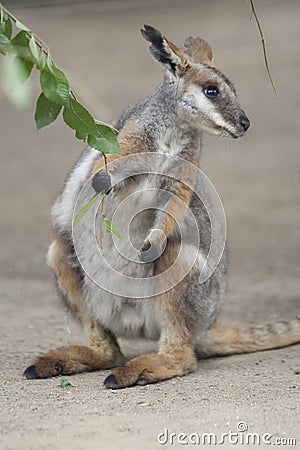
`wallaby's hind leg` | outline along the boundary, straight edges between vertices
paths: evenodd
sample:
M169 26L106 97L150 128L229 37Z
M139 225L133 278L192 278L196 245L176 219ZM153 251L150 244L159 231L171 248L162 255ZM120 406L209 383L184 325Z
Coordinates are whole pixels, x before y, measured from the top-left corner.
M195 330L193 330L193 325L187 323L184 313L184 306L185 294L187 291L189 277L186 277L183 281L173 288L155 298L156 304L157 316L161 323L161 333L159 353L146 354L135 358L129 361L123 366L115 368L112 374L104 380L104 385L108 388L116 389L136 385L144 385L149 383L153 383L177 376L181 376L196 369L196 360L194 349ZM169 242L167 247L157 263L155 275L165 272L177 256L180 244ZM155 286L159 289L164 286L165 281L161 279L160 284ZM178 270L174 275L178 280Z
M32 365L27 368L24 373L26 378L48 378L53 376L80 373L80 372L91 371L115 367L123 362L123 357L118 344L114 336L109 331L98 327L96 331L92 332L89 346L74 345L50 351L34 360Z
M89 346L83 346L75 345L50 351L34 360L32 365L25 370L24 375L28 378L46 378L62 374L73 374L86 371L90 371L114 367L123 362L123 357L118 344L114 336L107 330L93 323L90 317L83 297L81 279L80 273L72 261L74 251L68 241L58 234L52 244L49 260L57 279L58 289L66 304L71 309L75 316L82 325L88 325L90 329L90 342Z

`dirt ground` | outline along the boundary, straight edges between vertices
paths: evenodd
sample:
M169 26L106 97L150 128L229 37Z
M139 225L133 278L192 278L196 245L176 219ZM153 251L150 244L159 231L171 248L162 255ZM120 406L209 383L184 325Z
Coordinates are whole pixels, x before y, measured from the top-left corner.
M205 135L203 168L216 187L222 199L227 217L230 261L229 290L221 321L228 324L251 325L280 318L290 319L299 314L300 306L300 213L299 88L300 64L299 1L255 1L267 40L270 62L279 93L279 100L273 93L264 68L260 41L254 20L250 21L250 5L243 0L221 1L161 1L72 2L63 6L23 8L25 1L6 2L20 19L41 35L50 46L54 58L68 73L74 87L99 118L108 122L128 105L151 93L161 79L162 71L149 56L139 30L144 23L154 25L179 45L189 35L200 35L208 40L214 49L216 63L236 84L240 100L252 122L246 138L232 142ZM33 104L27 111L16 111L1 92L1 167L0 190L1 207L0 260L1 301L0 306L0 373L1 379L0 448L6 450L26 450L157 449L163 447L156 437L166 429L177 434L175 444L166 443L166 448L183 448L177 441L178 433L215 433L217 437L231 430L235 433L241 421L248 425L248 432L273 435L271 442L278 438L297 438L300 446L299 394L300 346L260 353L201 361L196 373L154 385L117 391L104 390L102 383L109 371L67 377L75 387L62 390L57 379L31 381L22 378L22 372L35 356L50 349L70 343L85 343L85 336L65 313L56 299L50 273L44 260L49 240L49 210L82 146L61 121L37 133L33 121ZM155 344L147 342L121 341L127 356L155 348ZM227 441L223 448L244 448L240 442L234 445ZM33 86L34 98L38 93L38 81ZM262 442L259 448L270 447ZM196 447L191 443L184 447Z

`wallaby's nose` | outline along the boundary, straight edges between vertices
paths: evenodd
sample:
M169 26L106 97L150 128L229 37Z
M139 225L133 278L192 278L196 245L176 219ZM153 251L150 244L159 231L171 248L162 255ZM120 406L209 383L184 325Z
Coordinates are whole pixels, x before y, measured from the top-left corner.
M249 120L245 114L243 114L240 119L241 126L243 127L245 133L247 131L250 125L250 121Z

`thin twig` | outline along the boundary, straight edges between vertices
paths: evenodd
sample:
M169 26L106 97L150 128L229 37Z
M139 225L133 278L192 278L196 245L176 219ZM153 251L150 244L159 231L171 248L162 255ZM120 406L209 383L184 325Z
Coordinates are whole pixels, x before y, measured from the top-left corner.
M279 97L278 94L275 83L270 70L268 59L266 46L266 42L262 28L258 17L256 11L253 0L250 0L251 8L251 16L253 13L258 28L261 39L263 51L265 66L270 80L276 97Z
M103 231L104 213L103 215L104 209L104 205L105 193L103 193L103 194L100 205L100 226L99 241L99 245L102 250L103 248Z
M104 157L105 166L106 174L108 172L107 163L107 158L104 152L101 152L103 157Z

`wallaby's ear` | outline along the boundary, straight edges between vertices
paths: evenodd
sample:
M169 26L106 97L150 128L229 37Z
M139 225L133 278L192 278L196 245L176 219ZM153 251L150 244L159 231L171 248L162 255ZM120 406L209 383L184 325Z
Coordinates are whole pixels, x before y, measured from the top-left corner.
M174 74L182 74L186 68L188 64L188 59L182 50L178 48L156 29L153 27L148 25L144 25L144 29L140 30L144 38L152 44L149 48L149 51L152 56L165 67Z
M184 45L186 48L185 52L191 59L197 63L202 63L212 65L213 63L213 55L212 50L209 44L203 39L199 37L193 38L194 37L189 37L185 40Z

